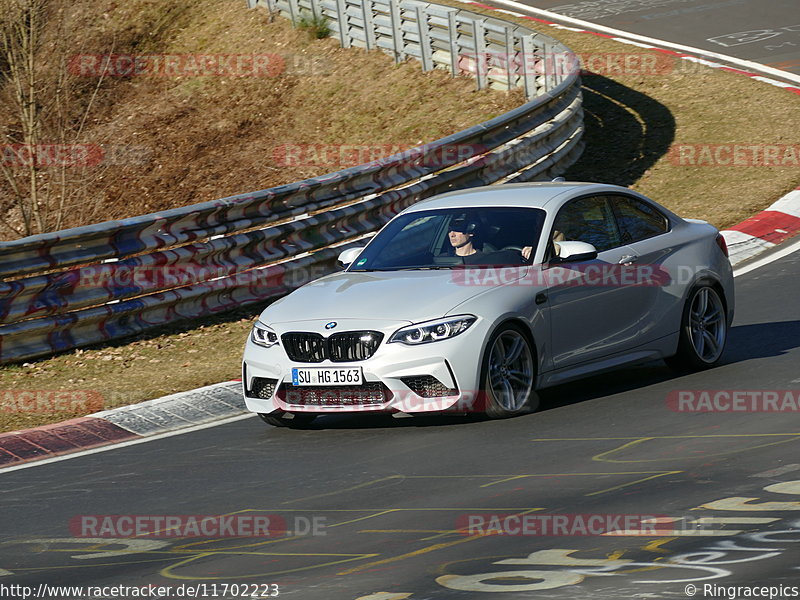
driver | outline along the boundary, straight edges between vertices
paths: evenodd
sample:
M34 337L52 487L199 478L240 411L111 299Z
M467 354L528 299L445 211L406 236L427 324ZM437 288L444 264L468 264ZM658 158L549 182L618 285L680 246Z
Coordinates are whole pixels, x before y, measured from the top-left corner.
M480 259L482 252L478 251L474 246L474 238L478 229L477 223L462 217L451 220L449 225L448 234L448 238L451 245L454 249L456 256L461 257L465 264L474 264Z

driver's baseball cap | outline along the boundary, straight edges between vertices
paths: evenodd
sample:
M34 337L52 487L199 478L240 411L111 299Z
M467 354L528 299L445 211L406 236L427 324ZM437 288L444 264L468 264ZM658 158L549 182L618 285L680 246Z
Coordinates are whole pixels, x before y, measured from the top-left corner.
M474 233L477 228L477 224L473 221L467 219L463 217L459 217L452 220L449 225L448 230L451 231L463 233Z

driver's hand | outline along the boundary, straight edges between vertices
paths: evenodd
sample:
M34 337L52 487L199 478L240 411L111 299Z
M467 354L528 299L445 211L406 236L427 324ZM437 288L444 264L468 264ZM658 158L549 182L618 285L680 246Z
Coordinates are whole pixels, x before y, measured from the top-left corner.
M533 248L531 246L527 246L523 248L522 248L521 252L522 256L525 260L530 260L532 253Z

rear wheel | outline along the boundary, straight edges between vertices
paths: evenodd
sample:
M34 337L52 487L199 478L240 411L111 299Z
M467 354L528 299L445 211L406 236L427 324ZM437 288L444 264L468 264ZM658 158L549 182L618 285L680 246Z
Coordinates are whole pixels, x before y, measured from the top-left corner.
M727 314L723 300L715 288L704 282L692 288L684 308L677 354L664 360L670 367L679 371L707 369L718 364L721 358L727 338Z
M316 414L275 412L270 414L258 413L260 418L267 424L277 427L288 427L292 428L301 427L310 424L316 418Z
M484 360L482 372L483 390L485 394L485 414L491 418L505 418L533 411L538 407L538 397L534 389L536 374L534 357L529 340L518 327L513 325L506 325L495 332L490 339Z

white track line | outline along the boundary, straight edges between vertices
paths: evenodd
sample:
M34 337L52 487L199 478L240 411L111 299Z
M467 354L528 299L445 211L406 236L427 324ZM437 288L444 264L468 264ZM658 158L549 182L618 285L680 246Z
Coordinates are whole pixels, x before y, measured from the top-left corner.
M800 75L781 70L758 63L710 51L665 41L569 17L545 10L529 6L513 0L488 0L492 2L513 8L518 11L534 15L557 22L565 22L585 29L599 32L609 35L671 49L677 51L702 56L716 60L720 60L743 69L793 82L795 84L800 85Z
M795 252L800 251L800 239L797 240L783 248L755 261L752 263L736 269L734 271L734 277L743 275Z

